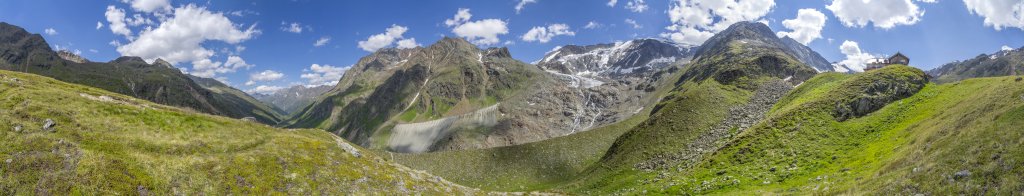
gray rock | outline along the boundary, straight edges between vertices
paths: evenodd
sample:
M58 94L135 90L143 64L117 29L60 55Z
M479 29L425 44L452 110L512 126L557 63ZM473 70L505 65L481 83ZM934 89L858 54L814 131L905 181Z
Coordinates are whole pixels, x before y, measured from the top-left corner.
M960 171L955 173L954 175L954 179L957 180L963 179L971 175L971 174L972 173L967 170L962 170Z
M7 163L9 164L13 162L13 159L7 159L6 158L5 163Z
M51 119L46 119L44 122L42 129L48 131L53 131L53 129L57 124Z
M15 125L13 128L14 131L16 132L20 132L22 129L22 125Z
M257 119L253 117L244 117L240 119L243 121L250 122L257 122Z

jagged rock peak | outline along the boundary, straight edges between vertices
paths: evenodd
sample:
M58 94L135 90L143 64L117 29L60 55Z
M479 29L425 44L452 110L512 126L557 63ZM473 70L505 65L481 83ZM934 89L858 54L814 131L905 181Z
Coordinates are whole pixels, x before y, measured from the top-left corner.
M153 62L152 66L153 65L154 65L166 68L175 69L175 67L170 63L162 59L158 58Z
M491 47L493 48L489 48L484 52L484 56L488 57L503 58L510 58L512 57L507 47L499 47L501 48L495 47Z
M476 45L469 42L462 38L449 37L445 37L426 48L434 50L439 49L450 49L471 50L479 50Z
M776 36L768 26L760 22L742 21L734 24L705 41L700 48L696 50L695 57L699 58L709 53L722 52L728 49L728 45L726 45L729 41L745 39L746 40L754 40L772 43L782 43L781 39Z
M62 58L63 59L77 63L85 63L90 61L72 52L65 50L61 50L57 52L58 56Z

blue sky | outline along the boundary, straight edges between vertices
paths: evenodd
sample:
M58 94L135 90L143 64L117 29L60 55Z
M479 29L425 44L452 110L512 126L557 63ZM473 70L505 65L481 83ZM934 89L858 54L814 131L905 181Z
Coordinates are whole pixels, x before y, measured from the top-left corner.
M387 47L398 47L400 41L412 38L419 45L429 45L442 37L487 34L487 30L455 33L453 29L490 19L502 23L506 33L496 35L497 41L471 37L481 47L509 47L514 58L527 62L533 62L555 46L570 44L583 45L652 37L698 44L701 39L674 38L670 34L692 35L684 28L711 34L738 20L764 21L775 31L793 32L783 21L797 18L799 9L812 9L824 16L824 24L809 24L821 30L807 44L831 62L855 62L864 58L901 52L911 57L913 66L930 69L948 62L972 58L979 54L996 52L1003 46L1018 48L1024 45L1024 16L1012 14L1012 7L1024 5L1024 0L875 0L873 5L855 5L857 0L811 0L801 1L735 0L659 1L617 0L612 7L608 0L583 1L537 0L527 3L517 12L518 0L468 1L405 1L385 0L363 1L212 1L146 0L72 1L34 0L30 1L9 1L0 6L0 21L17 25L44 36L51 45L72 50L93 61L108 61L123 55L138 55L148 59L159 57L177 59L176 66L195 74L221 79L240 89L268 92L279 87L303 84L322 84L336 79L342 70L370 52L358 43L380 33L378 44L387 43ZM143 20L126 25L129 36L111 29L110 6L129 20L137 13ZM711 23L694 23L692 19L672 15L673 11L690 14L703 9ZM186 18L189 14L196 15L190 20L177 21L178 28L169 28L161 34L143 35L147 28L155 32L176 18ZM472 15L469 19L447 24L464 7ZM549 33L531 39L524 39L523 35L536 28L543 28ZM735 5L717 12L706 9L720 3ZM404 32L385 34L394 25ZM846 54L841 48L845 41L856 42L856 48L848 42ZM314 43L327 37L327 42L319 46ZM907 6L917 7L912 11L898 9ZM807 25L807 21L795 21L791 23ZM294 22L302 32L291 29ZM585 28L591 21L599 25ZM852 54L852 49L860 49L860 54Z

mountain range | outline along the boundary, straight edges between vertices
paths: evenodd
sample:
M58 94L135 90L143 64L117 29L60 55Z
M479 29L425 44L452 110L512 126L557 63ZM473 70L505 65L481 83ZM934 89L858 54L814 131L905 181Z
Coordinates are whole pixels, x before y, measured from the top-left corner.
M928 71L928 74L934 77L934 81L941 83L953 82L971 78L1021 75L1024 71L1024 48L1013 49L1003 50L990 54L981 54L971 59L949 63Z
M1024 87L1019 72L1024 49L1011 49L950 63L927 72L907 65L894 64L860 73L842 73L815 51L789 37L778 37L768 26L758 22L736 22L698 46L687 46L660 39L637 39L612 43L558 46L534 63L519 62L507 48L481 48L461 38L445 38L426 46L410 48L383 48L358 60L334 86L296 87L254 97L217 80L187 75L159 58L150 64L138 57L122 57L109 62L94 62L66 51L53 51L42 37L6 23L0 24L0 112L0 160L0 194L63 194L86 193L183 194L427 194L450 195L503 194L652 195L877 194L920 195L969 194L1013 194L1022 190L1024 147Z
M270 105L283 111L283 114L293 114L297 112L314 101L319 96L330 90L333 86L324 85L308 87L304 85L297 85L288 88L279 90L272 93L266 94L254 93L253 96L262 102Z

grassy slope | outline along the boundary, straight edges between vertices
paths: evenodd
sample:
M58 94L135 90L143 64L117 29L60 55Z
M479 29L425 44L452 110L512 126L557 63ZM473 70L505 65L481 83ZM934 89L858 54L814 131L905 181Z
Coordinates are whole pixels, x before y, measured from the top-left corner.
M294 194L344 194L348 193L409 194L405 191L439 194L450 192L472 191L439 180L424 173L416 172L369 154L357 158L339 147L340 138L319 130L285 130L228 118L195 113L171 107L163 106L94 88L60 82L52 79L29 74L0 71L0 109L0 149L0 194L63 194L72 193L101 194L139 194L146 192L159 195L180 194L264 194L274 192ZM41 130L44 119L52 119L58 123L54 131ZM112 101L97 100L99 96L110 96ZM21 131L12 130L17 125L23 126Z
M1024 170L1019 164L1024 155L1019 147L1024 141L1024 97L1024 85L1010 77L974 79L947 85L929 85L913 96L893 103L867 116L838 122L830 115L835 100L852 94L842 87L874 79L864 75L823 74L805 83L777 104L766 120L738 136L726 146L692 167L679 170L652 172L635 172L634 178L600 180L612 182L597 186L569 186L570 190L582 192L658 193L671 194L808 194L862 194L869 193L880 194L903 193L949 194L976 193L1006 194L1024 190L1024 186L1019 180ZM960 170L972 173L965 177L955 177ZM907 67L898 67L885 71L904 72Z

